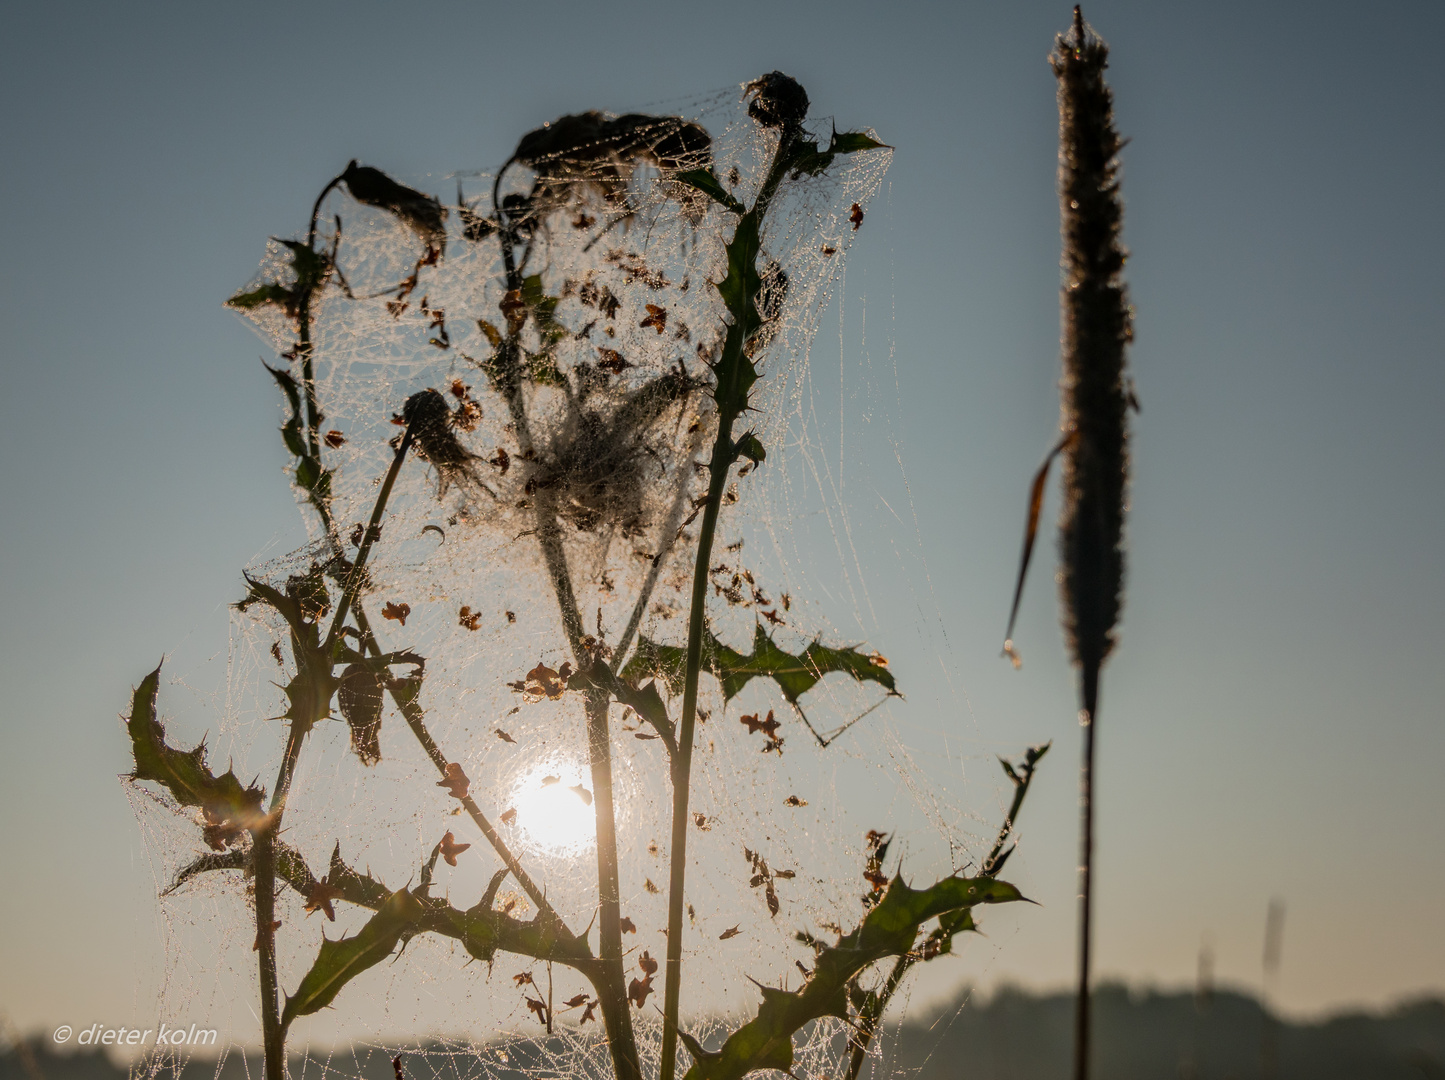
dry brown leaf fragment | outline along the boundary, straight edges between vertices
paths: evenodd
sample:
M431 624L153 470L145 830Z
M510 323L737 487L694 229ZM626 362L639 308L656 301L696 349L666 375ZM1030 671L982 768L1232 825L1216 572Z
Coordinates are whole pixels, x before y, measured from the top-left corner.
M258 929L253 945L253 951L259 951L261 942L261 930ZM276 930L280 928L283 923L279 920L275 920L271 925L271 930L273 934Z
M747 727L749 735L761 731L771 740L782 741L776 738L780 725L773 710L769 710L765 719L760 720L758 714L744 715L740 717L740 722Z
M773 625L786 625L786 621L781 615L777 613L776 609L764 610L760 613Z
M411 614L411 607L408 603L388 601L384 606L382 612L383 618L396 621L405 626L407 617Z
M651 974L641 979L634 978L629 985L628 996L629 1002L633 1003L639 1009L643 1008L648 995L653 992L651 984L652 980Z
M795 795L791 795L784 800L784 806L797 808L807 806L808 804L807 800L801 798Z
M499 303L499 307L505 319L508 333L514 335L520 331L525 322L527 312L520 288L507 291Z
M488 459L488 463L498 468L501 475L506 475L510 465L510 457L507 451L503 447L498 447L493 457Z
M516 621L516 615L513 611L505 610L504 614L508 623L513 625Z
M471 843L456 843L452 831L447 831L439 844L439 850L447 864L453 867L457 866L456 856L470 848Z
M499 727L493 731L499 739L509 744L515 744L516 740L507 732Z
M512 689L523 694L525 701L536 702L544 699L559 700L567 688L567 680L571 674L571 662L564 662L559 670L553 670L540 661L526 676L524 680L509 684Z
M649 951L645 950L638 961L638 967L647 975L652 975L656 973L658 969L658 963L656 959L650 957Z
M334 449L338 448L345 444L347 440L342 432L335 429L331 429L326 432L324 436L324 441L327 446Z
M853 226L853 230L856 232L864 219L864 212L859 204L855 202L852 206L849 215L849 219Z
M452 395L460 400L466 400L470 389L460 378L453 378L450 383L449 390Z
M636 926L630 918L623 916L620 920L620 932L625 933L637 933Z
M284 665L284 659L281 650L280 641L273 642L270 648L270 653L279 665Z
M480 624L481 617L481 612L474 612L469 605L464 605L459 609L458 620L460 626L470 631L478 631Z
M500 815L499 819L503 824L510 825L516 820L517 812L515 808L509 808Z
M650 303L645 305L648 314L639 324L640 328L653 327L659 335L664 333L666 328L667 312L664 308Z
M468 432L474 431L483 417L481 406L476 402L470 399L460 403L452 416L452 424L463 431Z
M613 375L619 375L633 365L625 359L621 353L611 348L598 347L597 351L599 355L598 369Z
M826 256L831 256L836 254L836 248L828 245L823 245L821 248L821 253Z
M462 799L467 796L469 788L469 780L459 763L453 762L446 765L444 777L436 786L447 788L452 797Z
M694 813L693 816L695 824L700 831L710 831L712 827L708 820L707 816L701 813Z
M644 881L644 888L651 894L660 894L660 890L649 878Z
M579 1021L579 1026L590 1021L595 1022L594 1011L600 1001L594 1000L587 1004L583 1014Z
M741 931L736 925L722 932L719 936L719 940L727 940L736 936L740 935Z
M539 999L526 996L526 1003L529 1010L537 1015L539 1022L545 1025L548 1023L547 1007L545 1002Z
M531 971L526 971L513 975L514 985L518 987L525 985L535 985L533 974Z
M564 1007L571 1009L578 1007L584 1004L588 1001L588 995L585 993L581 993L563 1002Z
M329 921L335 921L336 917L332 901L342 897L342 891L324 882L316 882L309 890L306 898L305 911L308 915L318 910L323 911Z
M780 903L777 896L773 880L769 879L766 884L765 893L766 903L771 916L776 917L780 910Z

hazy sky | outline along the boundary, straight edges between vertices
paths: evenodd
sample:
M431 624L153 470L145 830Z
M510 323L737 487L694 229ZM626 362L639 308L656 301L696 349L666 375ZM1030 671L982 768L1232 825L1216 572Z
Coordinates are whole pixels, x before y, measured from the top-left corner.
M857 544L873 579L870 642L914 641L922 619L939 654L917 665L910 701L941 703L906 733L926 752L948 736L977 758L1053 737L1015 876L1045 906L989 923L997 952L985 972L955 965L933 993L966 978L1058 986L1072 969L1076 722L1044 547L1016 634L1029 661L1020 673L998 658L1028 479L1057 425L1057 232L1054 81L1044 61L1068 4L485 4L7 5L0 46L3 401L0 542L0 746L0 1007L17 1025L146 1019L158 961L155 897L137 826L119 783L128 752L115 716L161 653L189 681L216 680L240 568L262 548L298 544L301 521L279 476L275 393L258 366L259 341L220 302L251 276L266 236L295 229L316 187L354 156L445 195L450 170L496 167L526 129L584 107L624 110L728 87L778 67L805 83L817 115L875 129L898 150L840 289L847 317L828 316L813 358L861 463L899 445L922 536L881 517L862 521ZM1102 701L1098 969L1133 981L1188 982L1207 936L1222 980L1257 986L1266 903L1276 895L1289 905L1279 1002L1297 1013L1445 990L1445 638L1442 212L1445 7L1434 4L1096 2L1085 13L1111 45L1125 177L1139 396L1127 614ZM899 371L877 416L851 364ZM992 816L996 776L980 771L967 791Z

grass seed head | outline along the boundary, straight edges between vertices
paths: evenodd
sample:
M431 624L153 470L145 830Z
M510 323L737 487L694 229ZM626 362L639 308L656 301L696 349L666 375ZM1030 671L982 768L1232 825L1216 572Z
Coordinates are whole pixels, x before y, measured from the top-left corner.
M1122 275L1126 254L1120 240L1122 219L1117 156L1122 144L1113 124L1111 92L1104 79L1109 49L1085 24L1077 7L1072 29L1058 38L1050 61L1057 77L1060 118L1059 180L1063 238L1062 345L1063 360L1062 423L1070 437L1064 460L1064 499L1060 537L1065 629L1076 663L1094 672L1111 651L1122 602L1124 562L1122 528L1128 466L1124 368L1126 343L1131 339L1131 317Z

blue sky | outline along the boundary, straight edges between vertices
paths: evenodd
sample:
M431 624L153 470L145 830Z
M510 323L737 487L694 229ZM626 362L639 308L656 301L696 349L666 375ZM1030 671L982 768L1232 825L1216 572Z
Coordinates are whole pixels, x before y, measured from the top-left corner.
M584 107L624 110L725 88L777 67L806 84L818 115L873 128L898 151L847 271L844 320L828 315L813 359L849 435L861 482L898 483L866 465L899 445L920 522L916 540L882 519L862 522L859 555L874 577L875 643L925 638L936 651L911 698L938 706L911 733L924 750L946 735L978 755L1056 739L1032 806L1022 872L1042 911L996 922L991 968L947 977L1062 984L1072 966L1073 764L1079 740L1046 559L1036 569L1017 634L1029 662L1017 674L998 658L1028 479L1057 425L1057 232L1054 85L1044 59L1068 5L1064 4L552 4L539 12L484 4L11 5L1 52L0 173L0 369L7 420L0 430L0 732L0 861L11 873L0 903L0 1007L21 1028L85 1016L120 1024L141 1017L158 975L154 889L121 785L127 750L114 716L161 653L197 686L219 679L240 567L266 546L294 547L302 530L280 474L274 393L257 364L258 341L220 302L251 276L265 236L295 228L313 191L354 156L444 195L450 170L495 167L526 129ZM1271 895L1289 904L1280 1003L1299 1013L1444 989L1445 639L1442 287L1441 41L1445 10L1427 5L1098 3L1085 13L1112 47L1124 173L1139 392L1128 607L1119 652L1104 676L1098 969L1136 981L1187 982L1206 934L1223 980L1257 986L1264 913ZM875 391L850 373L898 366L879 425L864 417ZM998 797L990 777L971 786L988 813Z

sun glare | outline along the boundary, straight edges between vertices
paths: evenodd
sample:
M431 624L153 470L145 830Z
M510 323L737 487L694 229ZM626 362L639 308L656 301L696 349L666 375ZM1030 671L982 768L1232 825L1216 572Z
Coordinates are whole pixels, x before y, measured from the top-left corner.
M575 852L591 845L595 837L595 817L592 807L592 794L584 782L580 770L552 760L539 766L522 779L515 792L516 824L533 847L551 853L561 854Z

